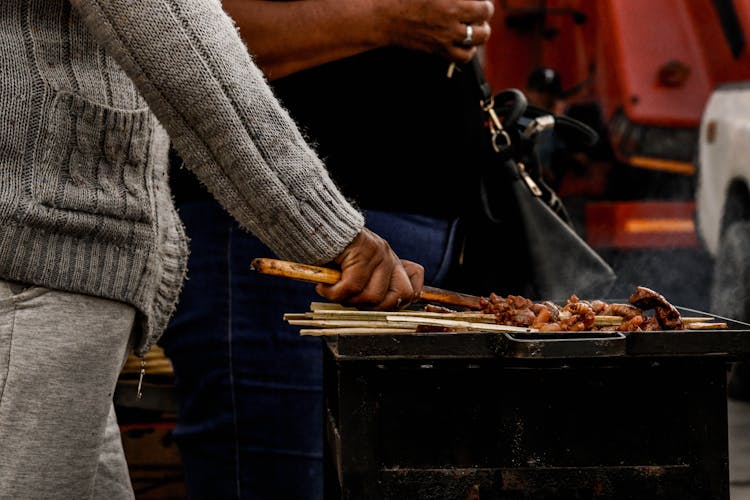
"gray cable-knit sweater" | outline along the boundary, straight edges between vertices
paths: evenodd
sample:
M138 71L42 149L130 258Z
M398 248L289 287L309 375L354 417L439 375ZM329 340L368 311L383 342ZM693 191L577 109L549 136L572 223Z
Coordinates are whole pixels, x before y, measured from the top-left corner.
M246 228L253 232L282 258L312 263L330 262L352 240L363 225L363 216L340 195L318 158L273 95L218 0L0 0L0 276L4 278L131 303L139 311L141 334L135 353L142 354L157 340L173 311L185 272L187 242L171 199L167 179L167 151L170 137L179 153L225 208Z

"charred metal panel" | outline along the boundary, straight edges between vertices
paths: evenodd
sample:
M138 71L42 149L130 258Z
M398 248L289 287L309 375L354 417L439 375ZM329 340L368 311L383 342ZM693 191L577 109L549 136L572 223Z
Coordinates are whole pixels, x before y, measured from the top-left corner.
M327 418L326 481L327 499L520 499L571 498L728 499L726 412L726 361L721 356L648 358L621 357L540 360L479 357L444 359L373 359L337 358L332 341L325 350L325 403Z

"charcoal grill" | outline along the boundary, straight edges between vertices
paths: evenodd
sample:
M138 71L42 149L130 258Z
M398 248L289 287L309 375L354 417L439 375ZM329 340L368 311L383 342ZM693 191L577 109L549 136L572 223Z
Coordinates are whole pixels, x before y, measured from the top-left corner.
M331 337L324 340L325 474L326 499L472 499L728 499L726 380L728 362L745 357L750 351L750 325L726 319L727 330L635 332L624 335L592 332L563 336L535 337L496 333L427 333L395 335L381 334ZM684 316L707 315L691 309L678 308Z

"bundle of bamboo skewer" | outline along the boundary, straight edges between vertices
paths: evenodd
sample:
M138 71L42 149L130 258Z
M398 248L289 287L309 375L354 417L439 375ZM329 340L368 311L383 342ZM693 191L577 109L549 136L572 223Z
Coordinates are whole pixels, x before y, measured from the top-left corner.
M300 334L313 336L347 334L412 333L417 332L422 327L436 327L434 331L440 331L440 328L453 328L474 331L480 330L489 331L530 332L534 330L527 328L494 324L495 316L475 311L461 312L430 312L414 310L392 311L386 312L361 310L328 303L312 302L310 312L300 313L286 313L283 319L293 326L312 327L300 329Z
M419 295L419 302L463 307L471 310L467 312L432 312L413 310L390 312L364 311L329 303L313 302L309 311L302 313L286 313L283 319L294 326L307 327L300 330L301 335L321 336L325 335L388 334L410 333L434 331L468 332L478 331L515 332L531 333L538 331L532 328L497 324L495 315L482 312L482 297L426 286ZM342 277L339 270L268 258L255 258L250 268L260 273L315 283L334 284ZM714 322L712 317L682 317L682 323L690 330L702 329L706 330L727 328L726 323ZM623 322L623 317L596 315L594 327L600 329L614 329ZM571 314L564 311L560 315Z
M386 312L361 310L336 304L320 302L311 302L310 311L299 313L285 313L283 319L291 325L301 327L299 334L305 336L403 334L432 331L439 332L449 329L453 332L474 332L481 331L488 332L533 333L539 331L532 328L495 324L496 316L479 311L453 312L431 312L415 310L407 310ZM715 322L713 317L681 317L687 329L721 329L727 327L726 323ZM595 327L615 327L622 323L623 317L598 315L595 319Z

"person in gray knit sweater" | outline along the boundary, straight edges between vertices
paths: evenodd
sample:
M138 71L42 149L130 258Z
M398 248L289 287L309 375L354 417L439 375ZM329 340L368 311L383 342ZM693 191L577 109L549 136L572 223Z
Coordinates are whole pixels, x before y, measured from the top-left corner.
M142 356L158 340L176 305L184 276L188 245L166 181L169 139L213 195L244 228L255 234L281 258L316 264L335 262L342 268L341 282L316 288L328 300L386 309L411 300L422 288L423 267L398 258L383 239L364 228L363 215L342 196L319 159L274 96L218 0L3 0L0 4L0 216L0 498L133 499L111 398L119 372L130 349Z

